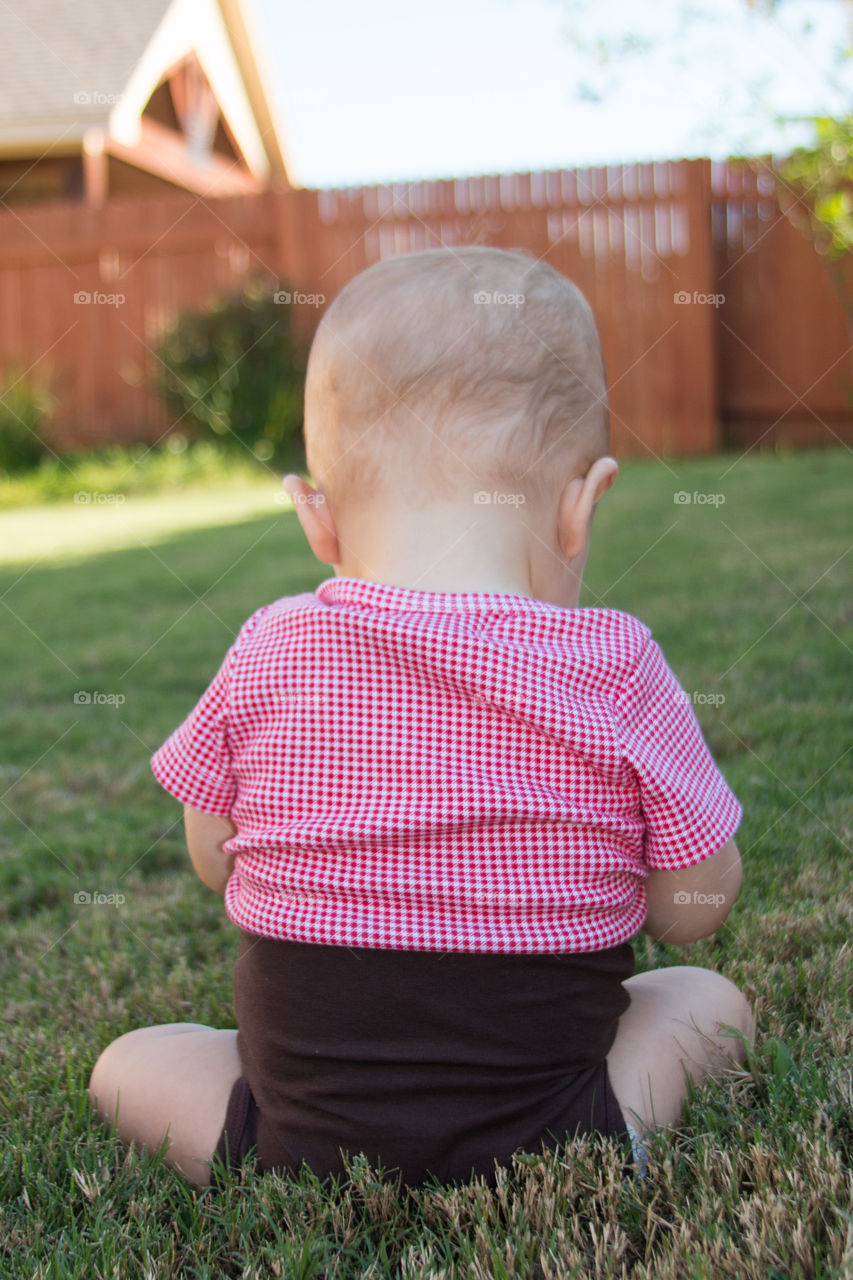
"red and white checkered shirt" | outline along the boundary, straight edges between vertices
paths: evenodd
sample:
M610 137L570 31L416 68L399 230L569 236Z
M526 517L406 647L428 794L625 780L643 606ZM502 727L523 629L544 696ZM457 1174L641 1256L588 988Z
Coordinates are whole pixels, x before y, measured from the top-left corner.
M567 609L515 594L489 592L424 592L352 578L329 578L313 592L277 600L250 616L196 707L151 759L153 772L166 790L189 807L230 818L238 832L223 848L238 855L224 897L233 922L254 934L315 944L435 951L520 953L592 951L614 946L635 936L647 916L644 882L648 869L691 867L720 848L740 825L741 808L711 758L690 703L646 626L628 614L606 609Z

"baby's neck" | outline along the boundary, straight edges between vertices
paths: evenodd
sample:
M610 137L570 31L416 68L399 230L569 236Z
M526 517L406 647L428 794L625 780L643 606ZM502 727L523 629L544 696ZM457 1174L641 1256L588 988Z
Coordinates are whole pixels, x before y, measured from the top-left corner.
M576 607L581 583L516 513L468 511L450 507L409 514L407 518L380 526L374 521L359 528L350 527L340 538L341 561L333 567L337 576L358 578L421 591L444 592L487 592L513 594L544 600L566 607Z
M408 570L389 566L369 571L368 566L346 563L335 566L336 576L357 578L420 591L449 593L470 592L490 592L534 596L532 585L511 579L506 575L500 576L487 573L472 572L470 567L462 572L453 572L439 564L419 572L413 567Z

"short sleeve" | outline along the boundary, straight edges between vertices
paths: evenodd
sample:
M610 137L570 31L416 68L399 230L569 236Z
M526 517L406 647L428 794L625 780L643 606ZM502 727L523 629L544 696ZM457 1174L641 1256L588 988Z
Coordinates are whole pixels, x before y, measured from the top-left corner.
M730 839L739 826L743 810L713 761L688 697L667 664L659 645L649 636L616 709L624 756L639 780L642 813L645 822L644 861L650 869L676 870L691 867L717 851Z
M232 770L228 739L229 697L233 665L238 651L263 610L249 619L228 651L216 675L192 711L151 758L151 766L153 773L164 789L184 804L204 812L220 816L228 816L236 796L236 785Z

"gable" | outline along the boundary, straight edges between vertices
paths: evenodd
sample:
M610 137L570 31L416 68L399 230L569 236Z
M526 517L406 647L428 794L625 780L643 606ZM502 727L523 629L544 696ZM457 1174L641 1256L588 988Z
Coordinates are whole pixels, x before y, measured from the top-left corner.
M167 76L173 82L172 99L181 92L178 87L184 73L175 70L182 65L199 68L218 105L219 112L250 172L262 180L269 176L271 166L229 35L216 0L174 0L130 76L121 101L116 105L110 120L110 133L121 143L134 146L139 140L140 120L152 97ZM201 121L197 119L193 127L200 127ZM188 131L185 123L181 132Z
M197 64L219 107L211 147L216 154L239 159L256 180L287 175L280 132L275 120L256 33L252 32L244 0L135 0L127 5L105 0L28 0L26 19L17 16L8 5L0 5L0 155L47 153L57 156L78 152L86 134L98 129L128 149L139 145L142 114L166 127L205 131L199 111L179 119L171 88L162 88L181 64Z

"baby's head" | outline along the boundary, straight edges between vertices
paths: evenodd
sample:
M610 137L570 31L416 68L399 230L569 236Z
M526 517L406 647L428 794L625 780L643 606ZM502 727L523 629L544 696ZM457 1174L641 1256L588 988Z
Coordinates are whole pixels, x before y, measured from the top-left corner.
M479 246L425 250L383 260L359 274L340 293L322 319L311 349L306 383L305 430L308 468L335 510L375 499L378 492L391 491L417 510L453 496L472 502L477 492L523 493L525 502L541 503L577 463L588 465L607 452L609 440L606 385L599 340L590 308L574 285L548 265L524 253Z
M577 596L594 505L616 476L616 463L607 457L609 422L603 361L592 312L577 288L548 265L525 253L471 246L423 251L383 260L358 275L342 290L321 321L310 352L305 393L305 435L308 466L320 494L314 496L297 476L285 479L315 553L339 572L434 590L491 589L523 590L546 599L569 601Z

